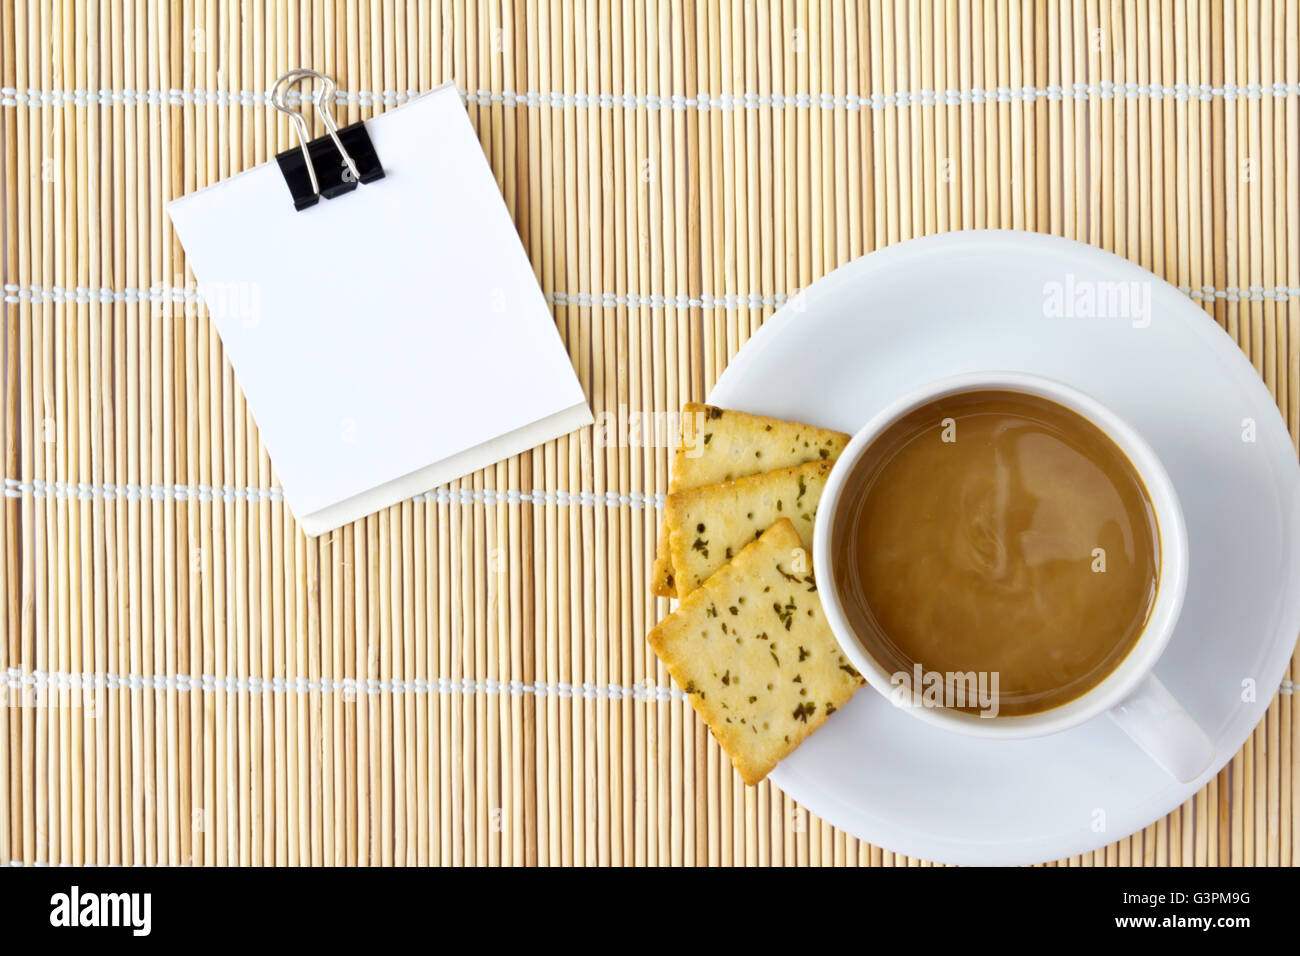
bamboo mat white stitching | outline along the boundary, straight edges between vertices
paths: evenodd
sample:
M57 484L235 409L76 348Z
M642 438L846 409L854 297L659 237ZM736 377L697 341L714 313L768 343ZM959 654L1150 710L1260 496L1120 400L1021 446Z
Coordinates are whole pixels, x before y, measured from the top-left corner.
M158 673L151 675L104 672L26 671L12 667L7 670L5 685L12 690L104 688L111 691L141 689L160 691L241 693L337 693L353 696L360 691L370 694L390 693L496 695L622 700L627 699L643 702L689 699L677 688L637 682L627 687L617 684L525 682L444 678L387 681L319 678L297 676L264 678L255 676L236 678L206 674ZM1295 682L1285 678L1279 686L1278 696L1295 694ZM0 695L0 705L9 700Z
M713 310L758 309L783 306L799 294L799 290L771 293L736 293L691 295L684 293L584 291L570 292L556 290L543 293L548 302L555 306L700 309ZM4 301L10 303L91 304L198 304L204 301L197 290L158 285L147 289L76 286L72 288L6 283L3 287ZM1243 302L1283 301L1300 295L1300 288L1283 285L1216 288L1207 284L1193 288L1185 286L1176 286L1180 292L1196 300L1217 300L1234 303Z
M1023 102L1125 98L1158 101L1167 97L1177 102L1272 98L1282 99L1300 94L1300 84L1273 83L1266 87L1256 84L1214 86L1207 84L1115 83L1104 81L1094 84L1079 82L1069 85L975 87L859 94L807 93L638 94L618 94L599 92L458 90L463 99L476 105L514 107L661 109L702 111L770 108L872 110L898 107ZM0 106L21 106L33 108L72 106L157 105L270 106L270 92L257 90L153 89L46 90L0 87ZM420 94L418 90L335 91L335 105L397 106ZM297 105L304 98L294 91L285 98Z
M249 693L341 694L345 696L391 694L497 695L639 701L647 703L689 699L677 688L636 682L631 685L534 681L528 684L517 680L505 681L439 677L426 679L402 680L313 678L296 676L266 678L254 676L243 678L208 674L160 673L145 675L132 673L121 675L111 672L25 671L9 667L5 686L24 693L46 690L87 690L101 688L110 691L147 689L155 691ZM0 703L23 703L23 698L0 698ZM87 704L77 701L69 706L85 709Z
M145 486L129 483L120 486L82 482L47 481L4 478L4 497L83 501L124 499L129 502L156 501L237 502L283 502L283 490L277 486L259 487L159 484ZM593 507L663 508L666 500L664 493L566 491L561 489L522 491L510 489L438 487L403 500L412 503L469 505L482 504L487 506L521 504Z

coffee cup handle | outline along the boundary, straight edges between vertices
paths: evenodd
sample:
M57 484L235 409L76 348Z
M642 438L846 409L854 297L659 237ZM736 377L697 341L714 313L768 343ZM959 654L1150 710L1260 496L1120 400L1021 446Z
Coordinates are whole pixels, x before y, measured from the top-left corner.
M1202 729L1182 707L1162 683L1152 674L1148 674L1135 691L1107 713L1156 763L1181 782L1189 782L1197 778L1210 766L1215 754L1215 746Z

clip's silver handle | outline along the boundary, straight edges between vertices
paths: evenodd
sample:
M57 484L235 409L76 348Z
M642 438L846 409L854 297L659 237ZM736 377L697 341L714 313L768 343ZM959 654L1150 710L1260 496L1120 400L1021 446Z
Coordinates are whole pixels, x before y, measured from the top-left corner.
M313 99L318 113L330 137L355 181L359 182L361 177L354 160L342 143L332 112L336 85L330 78L315 70L299 68L287 72L278 78L271 91L270 102L275 109L289 116L293 123L315 197L320 197L319 181L308 148L310 137L305 118L301 110L290 105L287 100L288 90L306 80L317 80L320 84L320 92Z

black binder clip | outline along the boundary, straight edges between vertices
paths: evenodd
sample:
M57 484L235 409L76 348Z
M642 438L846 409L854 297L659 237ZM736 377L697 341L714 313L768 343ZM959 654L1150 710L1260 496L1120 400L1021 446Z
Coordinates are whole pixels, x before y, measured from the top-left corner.
M331 199L355 189L358 183L369 183L384 177L384 171L362 121L339 129L332 116L335 88L333 81L317 71L297 68L280 77L271 91L271 103L277 110L291 117L298 138L299 148L278 154L276 159L291 193L296 211L300 211L317 203L321 196ZM328 134L311 141L302 111L290 105L286 99L289 89L306 79L317 79L322 86L315 101L316 108Z

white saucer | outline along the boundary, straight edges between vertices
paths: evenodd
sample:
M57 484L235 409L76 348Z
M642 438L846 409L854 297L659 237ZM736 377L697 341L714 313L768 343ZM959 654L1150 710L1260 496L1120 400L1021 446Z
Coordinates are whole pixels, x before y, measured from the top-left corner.
M1089 393L1126 418L1152 445L1175 482L1187 522L1191 564L1186 601L1176 633L1155 672L1215 742L1212 770L1190 784L1180 784L1154 764L1105 715L1069 732L1023 742L971 739L922 723L867 687L772 773L774 783L811 811L862 840L915 857L961 864L1023 864L1067 857L1107 845L1165 816L1211 779L1246 741L1276 694L1300 628L1300 475L1293 446L1271 396L1241 351L1207 314L1166 282L1118 257L1072 241L1027 232L959 232L906 242L861 258L817 282L768 321L732 361L708 398L715 404L854 432L892 398L926 381L974 370L1022 370L1055 378ZM1047 286L1073 297L1082 282L1137 282L1135 303L1149 290L1150 325L1132 316L1049 317ZM1245 419L1254 419L1255 441L1244 441ZM1254 680L1254 699L1243 700L1243 681Z

